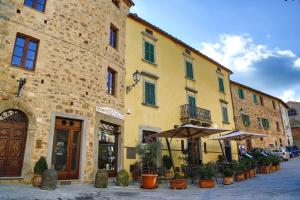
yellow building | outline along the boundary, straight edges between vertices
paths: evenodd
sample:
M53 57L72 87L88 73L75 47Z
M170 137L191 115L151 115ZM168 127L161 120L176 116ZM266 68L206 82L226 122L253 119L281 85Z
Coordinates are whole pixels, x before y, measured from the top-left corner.
M147 141L147 135L171 129L175 126L190 122L204 126L208 126L230 130L235 129L233 114L232 102L230 90L229 75L233 72L186 44L146 21L140 18L136 15L130 14L127 20L126 45L126 79L127 93L125 96L125 108L127 113L125 118L124 133L124 169L129 170L131 165L136 161L134 154L136 145ZM199 160L205 163L211 161L216 161L218 157L222 152L218 142L207 138L204 138L195 146L199 148ZM173 139L171 145L175 167L180 167L180 160L182 145L181 139ZM232 142L226 145L226 151L233 153L233 159L237 160L237 148L236 143ZM134 83L132 75L137 71L141 73L141 80L132 87L127 88ZM162 150L166 150L165 144ZM164 139L160 140L164 143ZM186 140L184 143L186 148Z

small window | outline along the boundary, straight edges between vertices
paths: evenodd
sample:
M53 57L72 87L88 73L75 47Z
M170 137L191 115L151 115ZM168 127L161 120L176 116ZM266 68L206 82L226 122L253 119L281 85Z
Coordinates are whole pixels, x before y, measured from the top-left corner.
M264 105L264 100L262 96L260 96L260 103L263 107Z
M280 130L280 126L279 122L276 122L276 127L279 132Z
M244 90L240 88L238 88L238 94L240 99L245 99L245 97Z
M113 25L111 25L110 28L110 46L111 46L116 49L117 49L118 45L118 29Z
M224 85L224 81L223 78L219 77L218 76L219 90L219 91L224 93L225 91Z
M253 94L253 103L256 104L257 104L257 95L255 94Z
M273 109L276 110L276 105L275 101L272 101Z
M147 41L145 41L144 44L144 59L149 62L154 63L155 63L155 48L154 44L151 43Z
M246 126L250 126L250 117L248 115L244 114L242 114L242 121L245 127Z
M191 51L187 49L185 49L185 53L189 54L190 55L191 55Z
M150 30L146 28L145 31L147 34L152 35L153 35L153 31Z
M296 116L297 115L297 111L296 110L292 108L293 109L289 109L288 112L288 116Z
M114 69L108 68L107 79L107 93L111 95L116 95L116 71L112 70Z
M23 35L18 33L16 39L13 54L12 61L12 65L17 66L24 69L33 71L35 67L38 49L39 40L38 42L38 40L28 36Z
M142 132L143 136L142 134L142 143L151 143L156 141L156 139L151 137L149 137L157 132L150 131L144 130Z
M189 79L194 79L193 66L193 64L191 62L187 61L185 62L186 66L186 77Z
M223 103L221 103L222 115L223 122L228 123L229 123L228 112L227 105Z
M145 92L144 96L145 100L144 98L144 103L147 105L155 106L156 104L155 84L153 84L155 83L145 82L144 88Z
M24 3L24 5L30 7L39 11L43 12L45 11L46 1L47 0L25 0Z
M120 0L112 0L112 2L115 6L119 8L120 6Z

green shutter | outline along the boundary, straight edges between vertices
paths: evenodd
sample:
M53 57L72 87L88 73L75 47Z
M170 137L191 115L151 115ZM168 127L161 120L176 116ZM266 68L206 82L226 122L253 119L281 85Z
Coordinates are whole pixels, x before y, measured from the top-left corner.
M223 78L218 77L219 83L219 89L221 92L225 92L224 83L224 82Z
M151 83L147 82L145 82L145 103L149 105L156 105L155 96L155 85Z
M244 93L244 91L242 89L238 88L238 94L240 99L244 99L245 98Z
M155 57L154 50L154 45L146 41L144 43L144 49L145 47L144 51L145 51L144 59L150 62L154 63L155 59L153 58Z
M228 116L228 112L226 107L222 107L223 121L225 122L229 122Z
M191 63L187 61L186 62L186 77L192 79L194 79L193 72L193 67L192 63Z
M253 101L256 105L257 101L257 95L255 94L253 94Z

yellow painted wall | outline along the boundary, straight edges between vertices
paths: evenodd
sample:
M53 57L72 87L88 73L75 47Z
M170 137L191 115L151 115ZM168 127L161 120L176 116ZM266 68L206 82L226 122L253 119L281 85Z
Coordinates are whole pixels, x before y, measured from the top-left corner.
M141 80L129 93L125 95L125 108L128 112L125 118L125 125L124 152L126 158L126 147L135 147L139 140L139 126L146 126L159 128L163 131L174 128L174 125L181 125L180 114L180 105L187 104L187 92L184 88L188 86L198 91L196 95L197 106L211 111L213 126L230 130L234 129L233 111L232 107L228 72L222 69L224 75L225 95L220 93L216 71L218 66L194 53L191 54L193 58L194 77L195 81L185 79L185 62L183 53L186 49L153 30L154 37L158 39L156 42L156 66L143 61L143 38L146 37L142 34L146 27L133 19L127 17L126 54L126 86L131 85L133 81L132 75L136 70L148 72L155 75L160 78L156 80L157 94L157 104L158 108L149 107L142 104L143 100L143 84L144 80L149 78L143 76ZM215 161L221 150L218 142L207 139L202 140L207 143L207 154L203 153L203 162ZM230 124L222 124L222 117L220 99L222 98L228 102L228 113ZM173 139L171 146L173 150L181 150L180 139ZM173 151L173 157L175 161L175 167L180 165L178 158L181 154L180 151ZM124 168L129 170L129 165L136 161L124 158ZM232 149L236 154L236 144L232 143Z

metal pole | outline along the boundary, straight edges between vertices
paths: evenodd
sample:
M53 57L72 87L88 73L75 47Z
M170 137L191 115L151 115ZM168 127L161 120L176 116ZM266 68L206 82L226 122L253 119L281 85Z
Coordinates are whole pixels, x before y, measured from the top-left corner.
M170 147L170 143L167 137L165 137L165 138L167 145L168 150L170 158L172 162L172 166L174 174L175 176L175 169L173 160L172 155L171 148Z
M226 162L227 162L227 158L224 151L222 144L220 140L218 140L220 145L223 156Z

